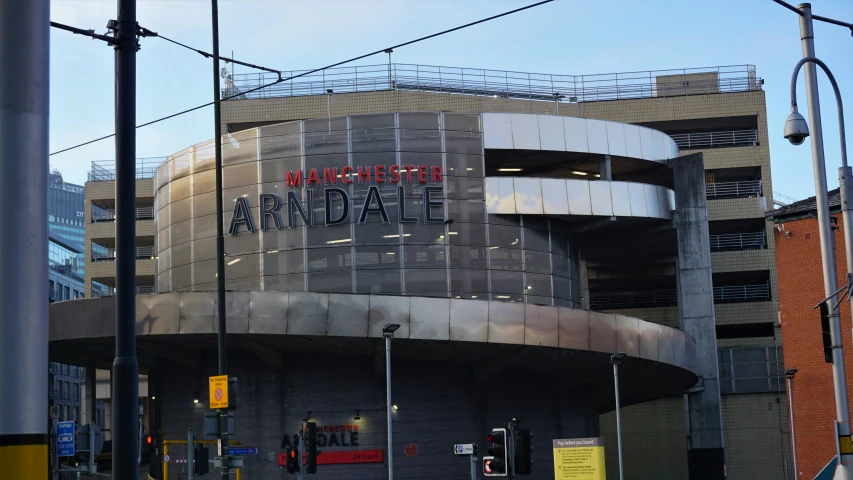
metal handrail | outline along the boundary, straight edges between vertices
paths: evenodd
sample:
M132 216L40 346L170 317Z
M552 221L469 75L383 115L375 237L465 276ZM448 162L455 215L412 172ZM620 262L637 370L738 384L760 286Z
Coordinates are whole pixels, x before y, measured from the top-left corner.
M706 197L709 199L724 198L742 198L763 196L761 180L750 180L748 181L710 183L706 184Z
M106 248L99 251L92 250L92 261L110 260L114 260L116 252L115 248ZM143 246L139 247L136 247L136 259L150 258L154 258L155 254L155 250L153 246Z
M116 209L98 209L97 211L93 209L92 214L92 222L111 222L116 220ZM139 220L154 219L154 207L141 207L136 209L136 219Z
M770 284L768 282L763 284L751 285L723 286L718 286L713 288L714 300L715 303L745 302L754 301L766 301L770 300Z
M115 181L115 160L100 160L91 162L91 169L87 174L87 182ZM168 157L153 157L149 158L136 158L136 164L135 175L137 180L154 178L157 167Z
M240 99L247 99L324 95L331 89L335 94L392 90L401 90L548 101L587 102L761 90L763 82L756 74L755 65L742 65L585 75L559 75L441 66L406 64L380 64L328 69L242 95ZM263 72L233 75L233 82L222 91L223 96L235 95L273 82L280 78L276 74ZM282 76L289 77L305 73L310 70L282 71Z
M736 250L759 249L763 249L767 247L766 242L766 236L764 231L759 232L728 234L716 234L710 235L710 251Z
M689 149L710 148L740 146L756 146L758 143L758 131L754 129L752 130L741 130L677 134L670 135L680 149Z
M99 291L93 289L92 294L93 297L98 298L115 296L115 289L111 288L107 292ZM155 293L155 286L137 286L135 289L136 294L150 294Z

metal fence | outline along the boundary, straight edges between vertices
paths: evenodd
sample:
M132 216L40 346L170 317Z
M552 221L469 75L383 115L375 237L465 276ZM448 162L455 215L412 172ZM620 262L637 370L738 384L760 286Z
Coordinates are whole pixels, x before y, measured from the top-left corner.
M97 249L93 248L92 257L92 261L110 260L115 260L116 250L113 248L104 248L102 247ZM151 258L153 259L155 255L155 250L153 246L141 246L135 248L137 259Z
M734 130L732 131L706 132L697 133L677 134L670 135L680 149L689 149L710 148L740 146L756 146L758 143L758 130Z
M596 310L660 307L677 305L677 289L655 289L623 293L601 292L590 292L590 310ZM769 282L764 284L752 285L724 286L713 287L714 303L727 303L761 301L770 300L770 287Z
M751 285L723 286L713 287L714 303L730 303L741 302L764 301L770 300L770 284L768 282L763 284Z
M92 222L112 222L116 220L115 209L103 209L93 206L92 213ZM136 219L139 220L154 219L154 207L141 207L136 209Z
M100 160L91 162L91 169L87 175L87 182L115 181L115 160ZM168 157L153 157L149 158L136 158L136 179L146 179L153 178L157 167Z
M400 90L484 96L545 101L586 102L761 90L763 81L756 76L755 65L742 65L585 75L559 75L441 66L392 63L327 69L246 94L241 93L276 81L278 76L271 73L236 74L227 88L222 91L223 96L239 95L240 99L270 98L328 94L330 89L334 94L394 90ZM282 71L283 78L304 74L310 70Z
M749 181L726 182L712 183L706 184L706 196L708 199L727 198L742 198L762 196L762 180L747 180Z
M722 234L710 235L710 250L715 251L736 250L761 249L766 248L766 236L764 231L759 232L730 234Z
M115 289L111 288L106 289L108 290L100 290L92 289L92 296L97 298L102 297L107 297L115 295ZM155 293L155 286L138 286L134 289L136 294L150 294Z

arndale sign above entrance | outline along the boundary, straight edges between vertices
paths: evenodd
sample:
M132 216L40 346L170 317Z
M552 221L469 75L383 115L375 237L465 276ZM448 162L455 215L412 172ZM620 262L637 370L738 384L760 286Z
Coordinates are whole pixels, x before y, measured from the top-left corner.
M297 227L297 217L301 218L304 225L311 227L315 226L313 185L324 187L325 225L338 225L348 223L352 209L348 191L340 186L330 186L340 184L369 184L357 222L366 224L369 214L378 214L384 224L390 223L389 214L380 194L378 184L392 183L397 185L397 206L399 223L414 223L422 220L406 210L405 187L399 183L435 184L423 187L423 203L422 222L427 223L440 223L444 221L442 210L443 177L442 166L421 166L375 165L377 166L342 167L340 170L336 167L322 169L322 175L315 169L310 169L304 177L302 170L286 172L286 187L306 187L306 201L302 200L296 191L287 191L286 200L276 193L263 193L259 195L259 229L265 231L271 228L281 229ZM240 234L240 226L253 233L258 230L247 199L242 196L236 198L228 235ZM281 209L286 204L287 223L283 222ZM337 213L333 207L338 204L342 207Z

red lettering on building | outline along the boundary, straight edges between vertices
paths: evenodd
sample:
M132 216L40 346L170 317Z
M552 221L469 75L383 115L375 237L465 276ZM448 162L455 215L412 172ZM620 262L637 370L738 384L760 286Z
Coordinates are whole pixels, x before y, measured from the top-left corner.
M342 182L346 184L350 184L354 181L352 180L350 175L352 174L353 170L350 166L346 166L341 169L341 178Z
M380 165L378 165L374 167L375 172L374 174L376 183L385 183L384 176L384 166Z
M358 183L370 183L371 174L369 166L361 167L363 166L358 166Z
M297 170L294 175L290 170L286 174L286 187L302 186L302 170Z
M427 167L425 166L419 166L418 169L418 179L419 183L426 183L427 181Z
M323 179L324 184L337 184L337 167L333 167L331 170L328 168L324 168Z
M391 182L394 183L398 183L400 180L399 166L395 165L391 165L389 168L389 171L392 177L391 178Z
M432 182L437 183L443 182L442 181L442 167L440 166L433 166L432 169Z
M408 182L412 182L412 170L416 168L416 167L411 165L407 165L403 167L406 171L407 176L407 180Z
M315 168L312 168L309 172L309 174L306 182L306 186L312 185L312 181L315 184L319 185L320 183L319 177L317 172Z

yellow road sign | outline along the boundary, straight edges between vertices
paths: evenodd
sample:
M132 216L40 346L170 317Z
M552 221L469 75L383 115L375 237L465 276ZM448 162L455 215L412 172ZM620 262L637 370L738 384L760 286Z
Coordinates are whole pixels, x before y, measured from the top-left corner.
M553 440L554 463L556 480L605 480L605 470L604 447L603 439L599 437L592 438L558 439Z
M222 376L213 376L209 377L209 397L210 409L228 408L229 404L228 397L228 378L227 374Z

